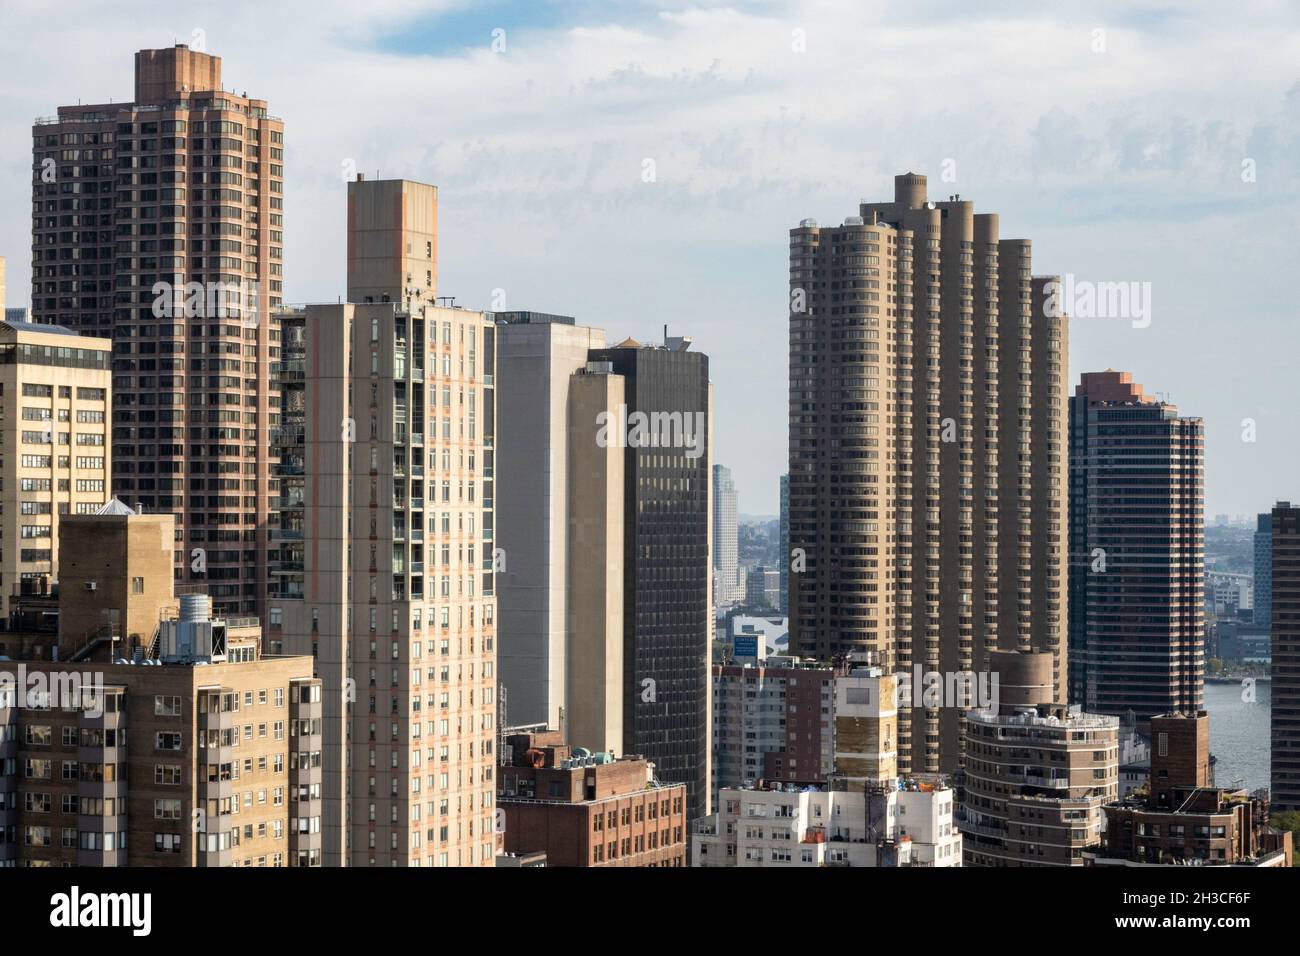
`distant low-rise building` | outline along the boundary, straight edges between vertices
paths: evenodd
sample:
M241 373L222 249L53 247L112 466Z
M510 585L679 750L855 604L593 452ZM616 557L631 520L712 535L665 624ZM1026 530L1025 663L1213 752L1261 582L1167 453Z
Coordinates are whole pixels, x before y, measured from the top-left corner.
M780 571L763 566L757 566L749 569L747 573L745 600L746 606L753 609L766 608L776 611L780 605Z

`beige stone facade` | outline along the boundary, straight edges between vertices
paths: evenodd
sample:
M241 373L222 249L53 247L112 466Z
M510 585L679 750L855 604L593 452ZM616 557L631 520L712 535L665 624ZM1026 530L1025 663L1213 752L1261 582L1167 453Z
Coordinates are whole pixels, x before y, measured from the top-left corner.
M367 300L282 312L282 424L277 441L281 488L268 639L273 650L312 655L324 687L323 783L326 795L323 846L326 866L492 866L496 708L495 596L493 575L495 458L494 325L484 313L438 306L430 289L406 294L408 253L432 267L427 225L434 222L434 188L423 184L361 181L349 190L349 221L366 224L366 236L351 236L348 249L390 249L403 265L386 271L373 257L350 257L349 298ZM409 204L392 204L394 195L423 197L430 207L416 216ZM404 287L385 287L382 282L400 275Z
M209 596L188 590L177 602L171 585L172 516L116 513L67 519L61 526L66 559L58 602L60 620L73 628L59 633L58 660L3 659L0 663L0 866L318 866L321 862L321 692L309 657L264 656L258 620L212 616ZM83 639L82 626L109 611L120 625ZM5 635L5 649L17 654L28 642Z
M105 339L79 336L61 327L39 327L20 322L0 322L0 617L6 617L25 586L28 593L45 591L59 576L60 523L66 516L91 514L103 505L109 496L112 451L109 432L112 343Z

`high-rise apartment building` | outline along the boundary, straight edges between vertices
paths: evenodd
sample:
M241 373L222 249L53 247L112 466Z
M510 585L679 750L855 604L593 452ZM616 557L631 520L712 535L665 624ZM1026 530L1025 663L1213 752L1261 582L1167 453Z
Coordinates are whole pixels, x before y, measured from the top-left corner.
M575 746L604 750L615 743L594 727L574 727L573 720L584 723L586 706L606 682L580 689L569 706L570 641L590 642L592 654L571 660L575 672L597 661L612 640L622 641L621 614L585 616L589 605L572 608L582 623L579 629L570 630L570 547L576 574L602 582L608 573L616 575L621 599L622 554L616 554L614 568L599 564L600 555L588 549L601 546L591 535L604 532L608 524L600 514L591 526L582 519L589 509L597 512L609 498L598 488L575 495L573 485L591 478L594 466L588 464L581 474L570 475L570 414L576 373L585 368L589 350L605 346L604 330L578 325L569 317L531 312L493 312L497 325L498 466L507 477L496 497L497 543L503 557L496 574L500 632L510 637L498 650L503 707L510 725L539 724L562 729ZM621 527L621 506L615 520Z
M663 347L643 346L630 339L612 348L591 350L584 375L605 402L621 387L623 400L594 419L573 420L570 447L606 462L611 454L621 454L623 474L623 649L623 749L654 762L661 781L688 784L687 819L707 813L710 803L710 653L713 626L711 593L711 394L707 356L689 350L690 339L669 339ZM600 377L623 379L598 389Z
M1272 519L1271 513L1262 513L1257 516L1257 527L1253 540L1253 623L1258 626L1268 627L1271 623L1272 543L1271 539Z
M1085 373L1070 403L1070 503L1069 700L1090 713L1134 715L1143 723L1155 714L1193 712L1203 707L1204 651L1204 425L1200 419L1179 417L1177 407L1148 397L1127 372Z
M495 325L484 313L438 306L424 277L433 273L436 189L413 181L361 181L349 184L348 298L355 301L282 312L280 467L277 564L268 617L271 648L312 655L324 688L323 784L326 796L322 840L325 865L456 866L492 865L496 706L495 601L492 572L495 430Z
M64 516L95 513L108 499L111 453L109 430L112 343L101 338L81 337L61 326L5 322L0 323L0 616L7 617L15 599L24 589L42 591L58 577L59 523Z
M1119 718L1083 713L1053 701L1055 680L1050 656L1043 653L1000 652L990 655L990 669L1000 675L997 706L969 712L961 828L964 834L966 865L994 867L1017 866L1081 866L1086 864L1085 851L1101 842L1104 806L1119 797Z
M720 606L729 605L739 598L737 583L738 553L737 492L731 470L724 465L714 464L712 472L713 492L712 533L713 537L714 602Z
M1271 512L1271 590L1272 594L1271 649L1271 777L1270 796L1274 810L1300 810L1300 508L1280 501Z
M270 368L277 339L273 310L282 302L284 126L260 100L224 90L220 58L181 46L137 52L134 96L126 102L62 106L55 117L37 120L33 128L32 305L34 320L113 340L112 493L145 509L177 515L177 580L204 586L224 613L259 613L264 609L269 501L273 494L270 436L278 403Z
M789 474L780 476L779 556L778 554L780 577L780 613L789 614L790 556Z
M976 214L969 200L929 201L924 175L897 175L894 202L864 204L840 226L823 227L808 219L790 232L790 548L803 559L790 578L791 653L826 658L867 650L887 672L920 666L938 672L978 671L996 648L1051 651L1057 680L1063 688L1065 671L1065 411L1067 320L1052 304L1054 280L1032 277L1030 241L1001 238L997 214ZM964 741L962 712L956 707L907 707L899 715L899 762L904 773L956 769Z
M56 660L0 660L0 866L320 866L320 801L321 695L310 658L265 655L259 620L213 615L209 596L194 591L173 595L173 518L169 515L138 515L115 501L95 515L69 515L60 526L64 553ZM87 626L105 621L102 631Z

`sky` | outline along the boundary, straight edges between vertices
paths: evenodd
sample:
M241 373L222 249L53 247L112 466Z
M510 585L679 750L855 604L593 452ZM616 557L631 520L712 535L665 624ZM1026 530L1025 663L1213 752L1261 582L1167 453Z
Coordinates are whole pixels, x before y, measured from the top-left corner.
M9 258L9 305L29 304L31 121L69 103L130 99L134 50L186 43L222 57L226 88L264 99L286 123L285 302L334 301L345 292L345 174L419 179L439 186L439 291L466 307L559 311L606 330L610 341L688 334L709 359L715 394L714 460L733 468L742 513L774 514L786 461L788 230L805 217L836 225L861 202L891 199L895 173L926 173L932 199L955 193L1000 216L1002 237L1032 239L1035 274L1070 274L1081 282L1132 282L1149 291L1150 322L1076 317L1070 327L1070 377L1105 368L1127 369L1147 388L1207 422L1206 515L1265 511L1276 499L1300 500L1300 358L1296 287L1300 226L1300 13L1293 2L1190 0L1068 3L800 0L719 3L639 0L304 0L185 2L0 0L0 254Z

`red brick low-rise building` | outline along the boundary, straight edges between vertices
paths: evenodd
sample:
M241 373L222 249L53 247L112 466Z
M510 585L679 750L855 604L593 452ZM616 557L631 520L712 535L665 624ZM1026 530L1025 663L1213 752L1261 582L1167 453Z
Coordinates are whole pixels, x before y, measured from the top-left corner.
M1151 719L1152 746L1151 773L1148 790L1105 808L1107 823L1102 849L1091 862L1100 866L1170 864L1290 866L1292 857L1291 834L1272 831L1267 826L1268 804L1246 791L1220 788L1213 785L1209 754L1209 718L1206 711L1160 716Z
M506 764L499 769L498 815L503 831L498 849L514 855L546 852L548 866L686 866L686 787L682 784L659 784L654 777L654 765L639 756L616 757L605 753L596 754L566 745L558 731L516 734L507 738Z

